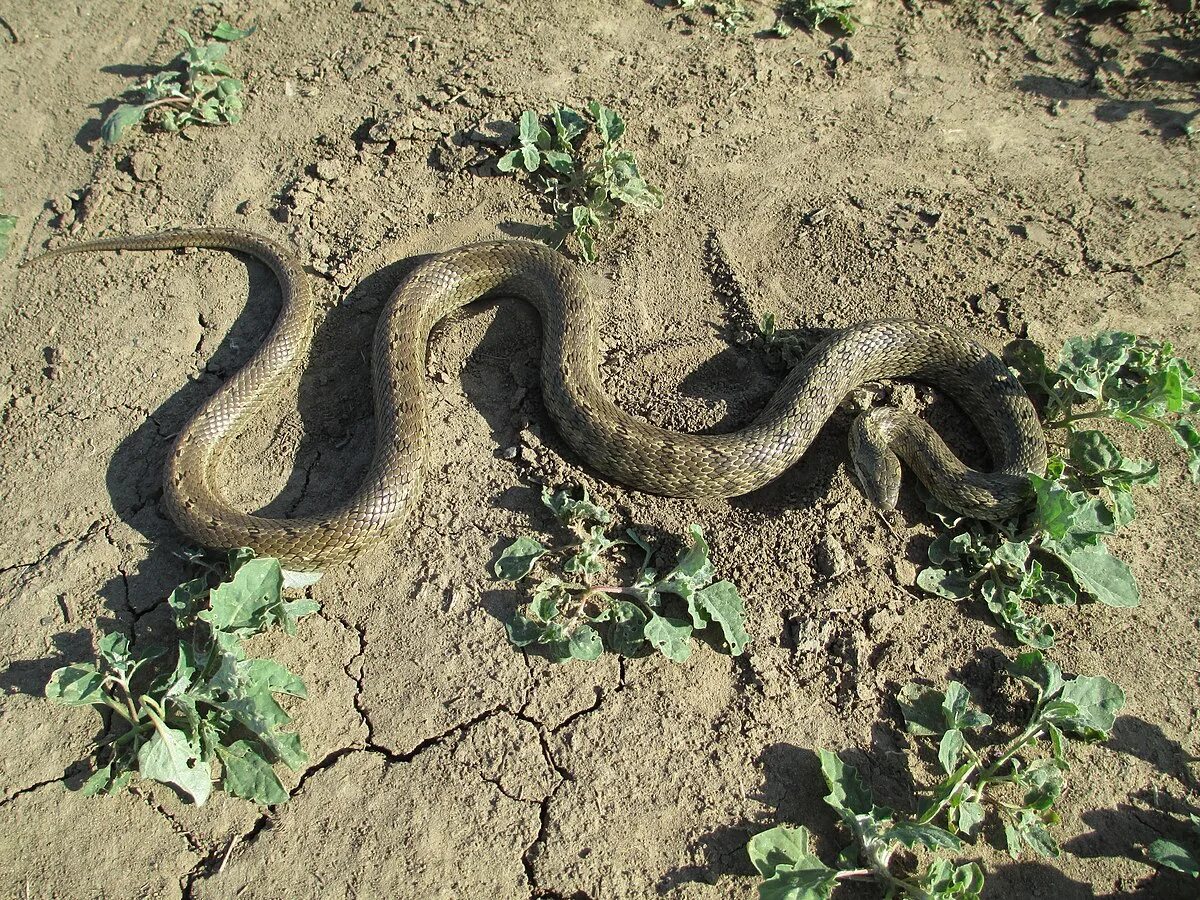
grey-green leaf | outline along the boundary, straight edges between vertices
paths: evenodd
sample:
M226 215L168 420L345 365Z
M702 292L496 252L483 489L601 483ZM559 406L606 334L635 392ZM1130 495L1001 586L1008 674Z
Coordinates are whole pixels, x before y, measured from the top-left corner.
M678 662L686 661L691 653L690 637L693 630L691 623L681 620L651 613L649 620L644 628L645 639L656 649L669 659Z
M143 121L145 114L144 107L137 105L121 104L115 108L105 120L101 128L101 136L105 144L112 145L119 141L129 128Z
M585 661L591 661L597 659L603 652L603 646L599 636L595 630L588 625L580 625L570 636L568 644L570 654L573 659Z
M744 607L743 602L735 586L727 580L722 580L706 587L695 594L694 603L710 621L716 622L721 628L731 655L738 656L744 651L750 639L744 627Z
M230 793L265 806L283 803L288 799L288 795L271 765L262 755L260 748L245 740L239 740L229 745L217 745L216 751L223 767L222 787Z
M48 699L66 706L79 707L104 703L103 678L94 665L85 663L71 665L57 669L53 672L45 689L45 694Z
M156 729L152 738L142 746L138 754L139 771L143 777L175 785L190 796L198 806L203 805L210 795L212 787L211 773L208 766L202 763L190 745L184 732L156 723Z
M494 570L497 577L509 581L518 581L528 576L537 561L547 552L547 548L532 538L521 536L503 550L495 563Z

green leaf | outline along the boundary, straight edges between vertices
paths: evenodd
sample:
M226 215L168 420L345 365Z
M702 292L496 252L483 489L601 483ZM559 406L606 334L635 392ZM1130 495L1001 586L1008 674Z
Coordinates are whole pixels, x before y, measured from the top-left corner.
M263 757L260 747L246 740L239 740L227 745L217 744L216 751L223 767L222 787L231 794L267 806L286 802L288 794L268 761Z
M523 145L520 149L520 156L522 164L527 172L531 173L536 171L540 164L540 154L537 148L531 145Z
M945 849L958 850L961 846L961 841L951 833L937 826L901 820L882 832L881 839L888 841L898 841L910 850L919 844L931 850Z
M1076 714L1054 719L1053 723L1066 732L1088 740L1107 738L1115 723L1116 713L1124 706L1125 694L1120 687L1102 676L1080 676L1065 684L1060 695L1062 700L1074 705L1078 709Z
M139 771L143 777L174 785L191 797L197 806L203 805L210 795L212 787L211 771L200 760L184 732L167 726L156 720L154 733L150 740L141 747L138 754Z
M209 590L206 580L202 578L197 578L184 583L171 592L168 598L168 605L174 615L177 626L193 616L200 603L207 595Z
M588 103L588 110L595 122L602 142L606 145L615 144L623 136L625 129L625 122L615 111L595 101Z
M694 627L686 621L650 613L648 622L644 627L644 637L656 649L669 659L678 662L686 661L691 653L690 637Z
M497 169L503 172L510 172L514 170L519 160L523 155L521 149L516 149L503 154L496 163Z
M721 628L731 656L739 656L751 640L744 628L744 607L743 602L735 586L730 581L722 580L700 590L694 595L694 604L709 621L716 622Z
M1039 699L1057 696L1065 684L1061 670L1054 662L1046 659L1040 651L1024 652L1008 664L1008 671L1015 677L1034 687L1037 692Z
M1016 823L1015 828L1020 837L1021 843L1029 847L1038 855L1048 858L1057 858L1061 852L1057 842L1053 837L1032 813L1023 810L1020 814ZM1010 853L1014 852L1010 846Z
M494 566L495 574L501 579L515 582L527 577L539 559L547 552L547 548L531 538L522 536L506 547L501 553Z
M985 817L985 810L982 804L976 801L964 800L957 806L957 830L964 834L969 838L974 839L977 835Z
M505 623L506 632L511 643L518 647L525 647L538 641L542 638L544 631L544 625L527 618L518 611L511 621Z
M532 145L536 144L540 135L543 130L536 112L532 110L524 110L519 119L519 140L522 145Z
M568 525L577 522L596 522L602 524L611 523L611 514L605 509L591 502L585 486L580 488L582 495L581 499L573 499L569 488L553 493L546 486L542 492L542 501L561 522Z
M111 632L103 635L98 644L99 655L115 670L119 672L125 672L129 667L132 661L130 646L128 638L119 632Z
M1063 562L1081 589L1103 604L1114 607L1129 608L1138 606L1140 602L1140 591L1128 565L1110 554L1103 543L1070 547L1048 539L1043 542L1043 547Z
M834 808L852 831L858 829L855 820L859 815L875 819L887 818L891 811L875 806L871 792L867 785L862 781L854 767L844 763L833 752L819 748L818 752L822 773L831 792L823 798L827 804Z
M1184 448L1188 454L1187 469L1193 482L1200 483L1200 434L1191 422L1185 419L1175 423L1172 427L1171 432L1177 444Z
M215 630L245 634L255 634L274 623L282 592L282 574L278 560L271 558L255 558L244 563L229 580L212 589L209 595L209 609L200 612L197 617L209 623Z
M571 635L568 643L570 655L574 659L585 661L591 661L597 659L603 652L603 645L597 632L590 626L585 624L578 627Z
M782 866L776 874L760 883L759 888L759 900L829 900L837 883L836 872L829 870L805 870L795 871Z
M568 154L563 152L552 150L547 150L542 152L542 156L547 165L556 172L565 175L570 175L574 170L574 159Z
M68 707L81 707L104 703L105 695L103 688L104 678L93 664L71 664L53 671L45 690L45 694L48 699Z
M101 136L105 144L112 145L118 142L129 128L143 121L145 117L145 107L138 105L121 104L116 107L105 120L101 127Z
M617 654L628 657L636 656L642 649L646 641L645 628L647 621L647 616L637 604L619 599L613 602L614 620L610 640L610 648Z
M782 825L754 835L746 847L752 863L765 880L759 887L759 897L763 900L824 900L830 897L836 880L836 872L825 865L809 848L809 834L806 828Z
M939 858L931 863L920 883L921 888L931 895L930 900L978 900L984 886L984 875L978 864L973 862L956 867L949 859Z
M1147 851L1151 860L1157 864L1166 866L1194 878L1200 877L1200 859L1193 850L1175 841L1166 839L1157 839L1149 847Z
M897 695L897 700L906 723L906 729L910 734L927 737L941 736L947 729L943 708L945 697L943 693L932 688L913 683L907 683Z
M958 768L958 761L966 744L965 738L960 730L956 728L952 728L943 735L939 744L938 758L945 774L951 774Z
M222 41L229 42L237 41L245 38L256 32L256 25L246 29L236 28L227 21L221 19L208 33L209 37Z
M918 587L930 594L954 600L961 600L970 597L972 593L972 588L968 578L964 577L961 572L937 568L926 568L919 573L916 582Z
M112 771L113 765L111 763L101 768L99 768L86 780L81 789L81 793L86 797L91 797L103 792L109 787L112 781Z

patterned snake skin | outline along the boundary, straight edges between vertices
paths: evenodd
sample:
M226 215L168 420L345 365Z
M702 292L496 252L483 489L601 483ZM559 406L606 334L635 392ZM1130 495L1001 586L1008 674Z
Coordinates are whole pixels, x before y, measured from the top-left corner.
M425 353L429 331L449 313L487 294L517 295L535 306L543 321L542 374L544 403L565 439L592 466L629 487L666 496L706 498L738 496L765 485L798 461L847 393L863 382L896 377L917 379L947 391L971 418L988 446L995 470L987 474L965 467L926 424L904 412L880 408L859 419L852 443L863 445L864 455L898 453L944 504L978 518L1002 518L1025 503L1028 471L1043 471L1046 460L1045 440L1034 407L1001 361L977 344L945 326L898 320L861 323L830 335L792 371L754 423L735 433L700 436L661 429L623 412L602 392L594 314L584 283L568 260L544 246L515 240L475 244L439 255L415 269L393 293L379 320L374 340L373 367L376 438L374 458L363 482L348 500L324 516L280 520L245 514L228 504L214 478L218 458L306 352L312 336L314 308L301 266L289 250L263 237L234 229L201 228L147 235L105 238L62 247L43 254L43 259L76 252L118 249L146 250L196 246L244 251L266 263L278 277L285 302L261 348L197 412L177 437L165 470L165 503L172 518L190 539L208 547L252 547L258 554L278 557L286 569L309 573L350 558L380 541L401 524L422 489L428 422L424 390ZM894 486L876 501L895 503Z

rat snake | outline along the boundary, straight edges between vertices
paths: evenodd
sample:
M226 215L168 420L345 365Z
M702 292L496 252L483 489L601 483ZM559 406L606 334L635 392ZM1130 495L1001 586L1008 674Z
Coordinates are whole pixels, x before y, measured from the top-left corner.
M1011 515L1027 501L1029 471L1043 472L1047 458L1044 436L1031 401L1000 359L952 328L905 319L865 322L839 330L820 342L790 373L752 424L732 434L694 435L659 428L617 408L600 386L595 312L582 279L566 258L541 245L516 240L473 244L437 256L415 268L391 295L376 328L372 361L376 434L374 458L362 483L350 498L323 516L283 519L248 515L227 503L215 475L218 459L305 353L312 338L314 307L302 267L290 251L271 240L240 230L208 227L144 235L101 238L50 250L41 259L82 251L206 247L246 252L270 266L280 283L284 304L266 339L245 365L200 407L176 438L165 469L165 508L189 539L208 547L250 547L295 572L312 572L350 558L383 539L402 522L422 488L429 425L424 392L426 343L431 330L448 314L485 295L512 295L532 303L542 318L542 378L544 403L565 439L591 465L629 487L661 495L698 498L730 497L760 488L797 462L849 391L865 382L894 377L917 379L945 390L972 419L989 449L994 471L984 473L964 466L926 423L898 409L880 408L861 414L850 431L853 463L870 498L882 506L895 505L901 456L940 502L968 516L995 519Z

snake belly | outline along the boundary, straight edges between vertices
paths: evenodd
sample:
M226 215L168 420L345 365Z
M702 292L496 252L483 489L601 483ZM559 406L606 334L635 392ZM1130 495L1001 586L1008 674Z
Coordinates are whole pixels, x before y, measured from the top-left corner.
M837 331L820 343L790 372L758 417L744 429L727 434L693 435L656 427L619 409L601 388L595 313L585 286L574 266L554 250L529 242L508 240L468 245L432 258L411 271L389 298L376 328L372 361L376 438L373 460L361 484L347 500L322 516L284 519L250 515L230 505L216 478L217 463L233 439L260 410L306 353L312 338L314 307L302 267L288 248L241 229L206 228L107 238L52 249L41 258L94 250L205 247L246 252L268 265L279 280L284 304L269 333L252 357L201 406L176 438L164 472L164 504L185 536L208 548L248 547L296 572L313 572L349 559L383 540L404 521L422 488L429 430L424 390L426 346L430 332L449 313L487 295L517 296L534 305L542 319L542 379L544 403L564 438L590 465L628 487L672 497L715 498L742 495L765 485L798 461L848 392L864 382L890 378L916 379L946 391L969 416L988 446L994 468L986 473L965 467L933 431L919 422L885 426L892 448L943 502L968 516L998 518L1011 514L1025 502L1028 472L1045 470L1046 442L1034 407L1003 362L952 328L910 320L869 321Z

